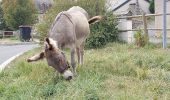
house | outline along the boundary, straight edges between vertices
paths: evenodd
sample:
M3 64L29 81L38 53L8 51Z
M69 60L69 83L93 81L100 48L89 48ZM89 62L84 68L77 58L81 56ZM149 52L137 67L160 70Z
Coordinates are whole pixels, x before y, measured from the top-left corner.
M136 9L137 13L139 9L139 12L141 10L145 12L146 13L150 13L149 8L149 2L146 0L111 0L112 5L111 8L111 10L115 13L113 14L120 15L124 14L128 12L129 12L130 9L133 9L134 12Z
M46 10L47 10L52 6L53 2L53 0L35 0L35 5L39 13L42 14L46 12Z
M142 15L143 12L147 14L149 14L150 13L149 8L149 1L147 0L109 0L109 1L107 5L109 10L112 10L114 15L119 16L129 16L138 15ZM142 20L136 19L120 19L118 25L119 30L128 30L137 29L142 27ZM133 37L135 32L133 31L123 31L119 33L119 35L120 39L126 42L130 43L134 41L134 38Z
M54 2L53 0L34 0L36 9L38 10L38 16L39 22L43 21L43 17L46 11L50 8L51 8Z
M155 14L162 14L163 12L163 0L155 0ZM161 29L163 28L163 23L162 25L163 21L163 17L161 16L156 16L155 19L155 27ZM170 29L170 15L167 15L167 29ZM170 0L167 0L167 13L170 13ZM156 33L158 37L162 36L162 30L158 30L160 31L156 31ZM170 30L167 31L167 36L170 37Z

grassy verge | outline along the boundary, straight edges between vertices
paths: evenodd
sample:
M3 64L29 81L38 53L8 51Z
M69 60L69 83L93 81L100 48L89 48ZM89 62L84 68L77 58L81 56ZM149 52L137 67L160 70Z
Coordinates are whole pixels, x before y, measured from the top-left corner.
M14 61L13 63L8 66L11 67L0 73L0 99L15 100L53 99L60 100L123 100L152 100L150 99L159 100L165 100L170 98L170 52L167 50L157 49L139 48L137 49L131 46L124 44L113 43L108 45L102 49L93 49L85 51L85 64L82 66L78 66L77 71L78 71L78 75L75 79L70 82L64 80L60 75L55 72L53 68L47 66L45 59L39 62L31 63L27 63L25 59L41 50L37 49L27 53ZM70 53L66 52L68 59Z
M20 37L15 36L13 37L1 38L0 39L0 43L9 43L7 44L14 43L20 43L21 42L19 38Z

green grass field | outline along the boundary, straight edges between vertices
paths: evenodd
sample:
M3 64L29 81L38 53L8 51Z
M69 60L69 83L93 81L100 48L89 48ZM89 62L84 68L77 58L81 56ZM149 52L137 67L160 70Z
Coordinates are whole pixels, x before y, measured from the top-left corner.
M36 49L32 51L26 53L22 56L17 59L9 65L7 69L0 73L0 100L37 100L41 99L58 100L168 100L170 97L170 51L157 48L136 48L132 46L125 44L116 43L112 43L101 49L95 49L85 50L85 62L83 66L78 66L77 70L78 74L76 78L71 81L66 81L52 68L48 66L45 60L37 62L31 63L27 63L26 59L42 49ZM66 51L67 57L69 60L69 53L70 52Z

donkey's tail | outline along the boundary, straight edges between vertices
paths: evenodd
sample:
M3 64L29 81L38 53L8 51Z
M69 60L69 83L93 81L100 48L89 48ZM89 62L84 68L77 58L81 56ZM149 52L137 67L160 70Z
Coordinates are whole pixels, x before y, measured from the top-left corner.
M91 24L98 22L102 19L102 16L95 16L91 18L88 20L88 23Z

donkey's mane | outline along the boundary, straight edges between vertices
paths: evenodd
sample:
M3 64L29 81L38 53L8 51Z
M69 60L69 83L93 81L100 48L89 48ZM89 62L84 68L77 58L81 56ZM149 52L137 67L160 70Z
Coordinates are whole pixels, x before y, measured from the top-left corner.
M71 16L65 11L61 12L60 12L55 19L50 28L50 29L49 33L51 31L56 23L62 16L63 15L65 15L73 25L73 21L71 20Z
M49 32L51 31L56 23L59 19L63 12L60 12L56 17L52 24L51 25Z

